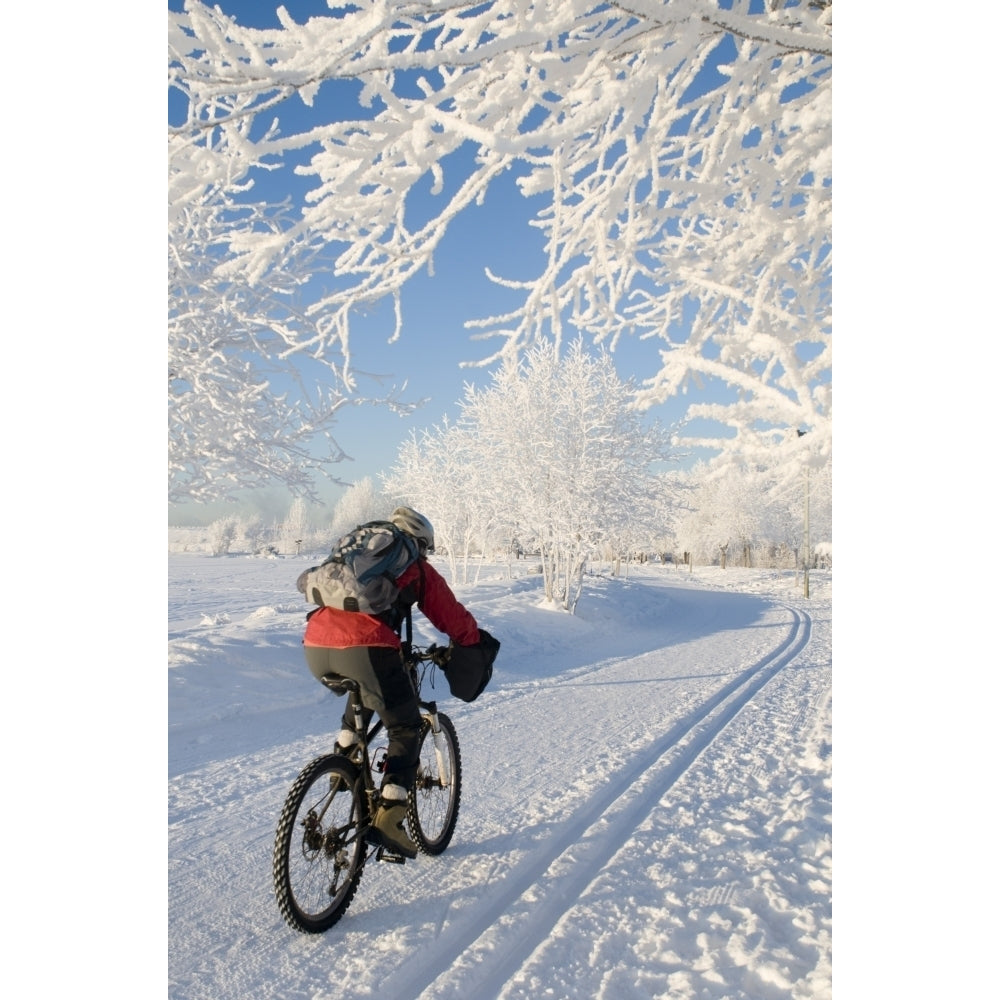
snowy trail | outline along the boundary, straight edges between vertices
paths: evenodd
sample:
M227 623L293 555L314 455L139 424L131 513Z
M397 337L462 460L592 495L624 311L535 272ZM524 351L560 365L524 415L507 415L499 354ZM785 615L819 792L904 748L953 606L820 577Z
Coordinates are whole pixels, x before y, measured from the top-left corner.
M274 828L287 788L310 759L327 751L340 703L318 687L300 666L301 607L290 613L266 588L289 577L289 566L236 580L231 599L198 595L226 570L211 560L203 567L183 565L188 596L171 624L170 883L170 997L174 1000L409 1000L550 998L748 1000L829 996L830 876L830 603L714 589L660 571L638 581L593 580L588 617L577 619L537 608L530 583L499 580L461 594L504 642L498 681L472 706L446 699L441 706L456 724L464 763L463 801L454 841L444 855L395 866L369 862L350 910L326 935L297 935L280 919L270 881Z
M381 982L382 994L393 1000L424 996L495 996L529 958L538 941L545 940L631 834L733 718L776 673L794 659L808 641L809 617L792 609L793 623L787 640L677 724L647 750L639 754L568 820L562 831L512 871L473 916L437 939L432 953L408 961L393 977ZM524 907L524 917L512 923L506 920L509 933L497 933L505 915ZM455 977L452 968L473 955L475 963L464 977ZM538 888L543 878L547 882L543 893ZM448 974L447 985L436 981Z

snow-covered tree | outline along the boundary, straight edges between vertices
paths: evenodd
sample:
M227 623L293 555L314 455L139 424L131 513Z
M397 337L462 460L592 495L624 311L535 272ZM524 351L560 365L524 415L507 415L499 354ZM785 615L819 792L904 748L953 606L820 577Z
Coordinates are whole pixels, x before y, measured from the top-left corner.
M445 421L442 425L409 437L400 448L396 463L383 484L387 492L397 497L399 502L415 507L428 517L434 526L436 550L447 558L452 579L467 582L470 555L474 543L491 519L483 503L481 469L483 455L474 433Z
M798 474L777 479L769 493L762 535L768 541L785 547L795 555L795 563L800 566L812 555L810 551L817 541L824 540L828 542L832 539L832 464L827 462L820 464L816 456L806 451L803 455ZM809 505L809 530L806 538L805 510L807 496Z
M807 429L828 456L831 437L831 186L832 1L824 0L643 0L595 5L588 0L453 0L447 3L359 0L300 25L279 8L280 29L241 28L218 9L190 0L170 21L170 82L188 99L188 119L171 131L171 206L217 206L225 218L206 240L226 253L211 273L239 289L257 289L322 270L321 253L333 253L327 281L301 313L303 325L280 350L282 358L304 346L316 358L338 357L337 371L347 378L352 315L387 297L395 303L395 337L403 331L403 286L418 272L432 273L434 254L455 217L483 196L500 175L513 170L522 194L540 204L532 223L545 237L545 268L531 281L490 276L521 294L521 304L504 315L470 318L470 326L501 342L481 363L512 357L551 336L558 346L569 327L613 348L624 334L662 340L661 367L648 378L638 400L648 407L703 380L729 388L731 401L693 406L691 416L709 421L693 442L724 450L738 463L753 462L789 428ZM292 163L313 188L297 218L284 208L238 215L254 177ZM281 126L282 103L294 100L314 107L322 88L339 87L340 109L357 94L359 109L318 114L306 127ZM206 305L196 299L176 310L197 332ZM267 310L263 322L248 329L276 329Z
M231 546L237 535L239 521L237 515L224 515L211 523L208 527L208 535L213 556L225 555L229 553Z
M313 493L312 474L320 463L309 451L315 437L327 427L346 398L333 390L311 399L300 378L279 361L284 350L294 345L296 321L287 296L295 285L281 264L271 284L252 286L240 276L222 277L215 271L235 223L225 223L223 207L209 202L225 200L226 194L217 191L206 194L202 203L177 208L169 221L168 314L168 462L170 502L209 501L232 496L238 490L263 486L276 478L297 492ZM263 210L251 210L240 216L240 221L265 218ZM329 461L336 461L342 455L333 443ZM284 376L281 390L274 380Z
M656 476L656 490L652 509L643 538L645 547L660 558L663 563L676 559L682 561L684 549L679 543L678 534L680 523L690 513L694 491L690 473L685 470L671 470Z
M386 483L386 489L424 512L434 523L437 543L449 559L452 578L468 580L469 555L517 542L541 557L547 599L572 612L580 597L585 561L605 543L623 540L650 509L658 488L648 466L666 456L665 435L656 424L646 427L629 403L631 386L618 378L608 353L590 357L577 339L562 358L553 343L530 348L522 362L503 364L486 389L467 388L457 424L444 424L406 442Z
M251 157L245 162L203 122L191 120L169 134L168 292L168 500L204 502L230 498L239 491L281 483L293 493L316 500L315 477L317 471L332 479L330 467L347 457L331 432L344 405L386 404L403 413L414 408L400 399L401 388L391 387L373 397L362 396L350 365L347 338L329 337L324 316L306 313L303 287L317 270L329 270L321 252L290 232L297 221L287 198L277 204L248 200L254 186L247 169L262 162ZM230 265L232 248L248 240L280 243L265 272L251 274ZM214 111L227 107L238 120L233 135L249 129L253 114L245 118L220 95Z
M331 521L331 536L330 544L356 526L376 519L386 519L391 512L392 507L383 495L375 486L370 477L365 477L350 486L336 503Z
M240 541L245 552L252 554L257 554L263 551L266 545L266 532L262 518L259 514L251 513L239 519L236 536Z
M300 553L309 533L308 515L305 502L302 497L294 497L291 503L289 511L280 528L279 535L279 543L281 552L287 554L296 554Z
M692 478L697 483L692 512L681 522L679 536L685 550L695 553L703 562L717 561L724 569L728 564L749 566L755 542L759 538L765 504L765 491L760 469L728 467L721 473L714 473L703 465L692 470Z
M820 459L797 440L792 456L780 449L771 454L771 465L715 468L701 463L686 475L691 497L688 509L680 521L677 531L678 543L687 551L693 552L699 562L718 562L722 565L751 565L755 557L769 558L777 550L788 551L800 565L805 557L805 503L807 492L810 500L810 533L813 539L832 537L831 463L819 464ZM798 475L789 474L798 459Z
M506 511L509 532L534 542L541 555L547 598L572 611L577 606L586 560L614 535L623 536L631 523L642 521L656 494L656 483L649 471L651 464L668 456L663 433L658 425L644 426L629 402L631 385L619 379L608 353L589 357L579 339L570 344L563 358L554 343L531 347L521 364L505 363L485 390L468 389L459 423L475 442L480 455L479 495L486 508Z

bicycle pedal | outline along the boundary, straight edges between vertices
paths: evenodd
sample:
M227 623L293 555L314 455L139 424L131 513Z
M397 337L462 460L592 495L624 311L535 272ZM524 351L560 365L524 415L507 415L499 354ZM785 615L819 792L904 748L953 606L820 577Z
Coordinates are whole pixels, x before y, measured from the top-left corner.
M396 864L405 864L407 859L402 855L392 852L383 846L378 849L376 856L376 860Z

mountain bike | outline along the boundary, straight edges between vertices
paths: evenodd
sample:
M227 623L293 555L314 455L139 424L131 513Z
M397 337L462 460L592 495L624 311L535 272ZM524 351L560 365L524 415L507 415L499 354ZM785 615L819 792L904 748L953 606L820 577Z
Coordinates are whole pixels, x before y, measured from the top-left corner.
M375 715L369 728L364 725L358 683L342 675L328 674L321 680L334 694L349 696L348 713L353 710L354 728L361 738L346 755L338 752L322 755L306 765L289 790L278 822L273 853L273 878L278 907L289 926L304 933L323 933L344 915L356 892L366 864L373 856L379 861L401 864L407 859L381 844L371 825L379 800L379 778L385 766L386 748L372 745L385 726ZM422 718L417 776L408 796L406 821L410 836L424 854L439 855L451 842L458 815L461 793L461 758L455 726L447 715L437 710L436 702L420 699L421 686L431 664L442 666L447 662L448 648L432 646L425 650L412 646L403 659L420 704Z

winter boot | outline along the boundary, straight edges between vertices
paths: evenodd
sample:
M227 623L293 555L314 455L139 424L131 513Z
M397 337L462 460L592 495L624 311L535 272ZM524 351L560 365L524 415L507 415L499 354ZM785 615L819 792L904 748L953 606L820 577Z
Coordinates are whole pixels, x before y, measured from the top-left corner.
M403 824L407 812L406 791L401 786L388 784L382 788L381 802L371 823L383 846L407 858L415 858L418 852L417 846L410 838Z

